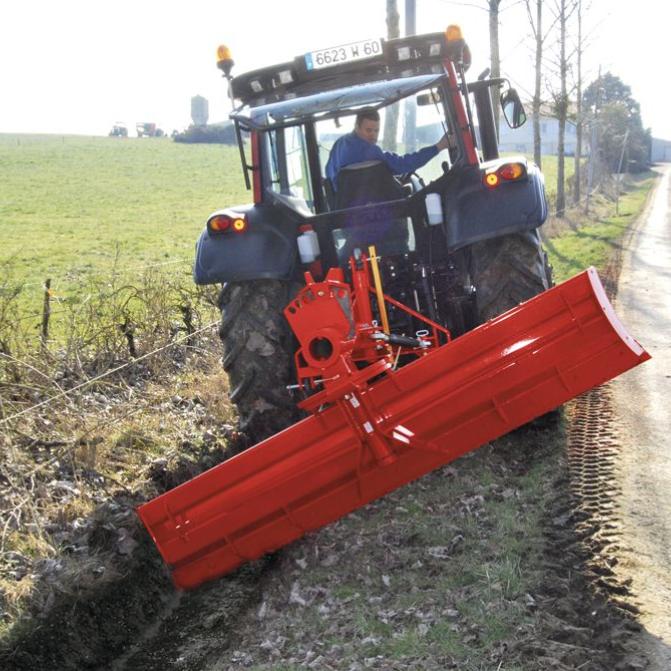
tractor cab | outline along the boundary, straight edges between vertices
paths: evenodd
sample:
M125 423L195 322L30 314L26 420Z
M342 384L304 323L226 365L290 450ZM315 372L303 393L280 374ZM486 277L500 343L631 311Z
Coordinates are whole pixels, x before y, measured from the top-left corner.
M370 40L304 54L288 62L232 77L233 58L225 46L219 49L218 64L228 82L244 178L253 195L253 204L226 208L212 214L197 246L194 278L200 284L273 278L301 282L306 269L316 278L324 277L329 268L340 267L347 271L353 250L374 248L381 261L382 279L393 296L462 333L475 325L475 288L470 271L470 245L515 231L536 229L546 218L547 209L541 172L523 157L499 158L491 92L505 86L503 114L511 109L511 126L523 122L523 109L515 91L502 79L466 80L472 56L459 28L451 25L446 32L388 40ZM383 150L406 154L450 137L449 147L413 173L394 176L385 165L348 165L338 173L337 184L328 178L326 168L333 145L353 128L357 113L363 108L377 111L381 122L380 143Z
M456 337L551 286L550 272L537 230L548 214L542 176L538 168L523 157L499 158L491 92L504 87L504 113L510 109L512 126L523 121L522 103L504 79L466 79L472 56L459 28L451 25L446 31L390 40L373 39L303 54L294 60L233 76L233 56L225 46L218 50L218 65L227 80L244 179L252 194L252 203L226 206L210 215L196 245L194 276L196 284L221 284L222 332L227 370L244 432L255 440L292 422L294 405L286 390L296 378L296 340L289 330L282 308L310 283L337 277L351 286L357 278L373 287L370 274L358 272L375 267L375 298L364 320L385 324L386 336L406 342L420 342L434 329L436 342ZM382 150L404 155L438 143L437 149L421 156L429 161L407 174L393 174L389 167L408 165L373 151L383 162L342 163L342 169L327 168L334 145L353 131L356 117L362 109L374 111ZM272 361L247 350L249 330L256 332L252 342L267 342L262 351L275 352ZM260 311L267 317L266 330L259 330L253 314ZM404 349L397 359L401 366L413 358Z

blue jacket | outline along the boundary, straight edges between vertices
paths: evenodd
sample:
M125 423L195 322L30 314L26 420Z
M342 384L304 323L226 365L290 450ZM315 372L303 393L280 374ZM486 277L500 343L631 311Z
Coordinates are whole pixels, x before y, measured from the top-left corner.
M438 148L434 145L425 147L416 152L403 155L383 151L380 147L361 138L353 131L339 138L332 147L326 166L326 175L335 189L337 188L337 176L340 169L348 165L368 161L382 161L389 167L392 173L397 175L412 172L420 168L438 154Z

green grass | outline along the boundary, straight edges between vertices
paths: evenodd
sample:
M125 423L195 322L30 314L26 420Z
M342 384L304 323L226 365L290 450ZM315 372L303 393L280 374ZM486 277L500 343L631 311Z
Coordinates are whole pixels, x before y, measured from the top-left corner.
M646 173L633 179L629 188L620 197L619 214L615 214L615 204L609 205L612 215L599 217L596 221L587 222L583 220L575 229L566 232L548 241L546 245L550 261L553 267L556 281L563 281L591 265L601 268L606 264L611 254L619 249L621 239L640 212L656 178L650 173Z
M167 139L127 139L67 136L0 135L0 229L3 243L0 252L0 264L13 264L13 280L33 284L51 276L56 289L90 274L109 273L113 268L133 270L144 265L192 259L194 244L206 218L214 209L252 200L244 188L237 148L218 145L180 145Z
M187 282L195 243L206 217L215 209L251 201L251 195L244 186L237 148L218 145L188 145L175 143L167 139L127 139L73 136L0 135L0 230L3 245L0 249L0 280L24 285L20 300L27 313L38 313L41 308L43 280L51 278L55 296L74 301L85 280L104 278L112 272L131 281L147 266L158 266L182 274ZM550 197L556 181L556 157L545 157L543 162ZM573 172L573 160L567 160L567 176Z

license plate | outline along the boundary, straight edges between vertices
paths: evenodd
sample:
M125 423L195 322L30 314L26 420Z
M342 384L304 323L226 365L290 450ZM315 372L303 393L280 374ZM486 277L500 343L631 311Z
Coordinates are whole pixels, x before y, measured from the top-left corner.
M305 55L306 66L308 71L339 65L345 63L364 59L382 54L382 44L380 39L366 40L321 50L310 52Z

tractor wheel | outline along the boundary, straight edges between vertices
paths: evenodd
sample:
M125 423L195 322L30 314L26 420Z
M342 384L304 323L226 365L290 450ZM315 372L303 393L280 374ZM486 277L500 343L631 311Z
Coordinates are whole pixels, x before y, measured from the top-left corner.
M477 319L480 324L514 307L518 304L552 287L552 271L545 252L542 247L537 228L519 233L506 235L473 244L470 248L470 272L472 284L476 289Z
M239 429L252 445L294 423L299 417L295 403L286 388L292 381L294 347L293 338L282 311L292 297L290 284L279 280L256 280L242 283L234 282L226 284L220 295L222 317L219 333L224 346L223 366L229 377L231 401L236 405L239 417Z

